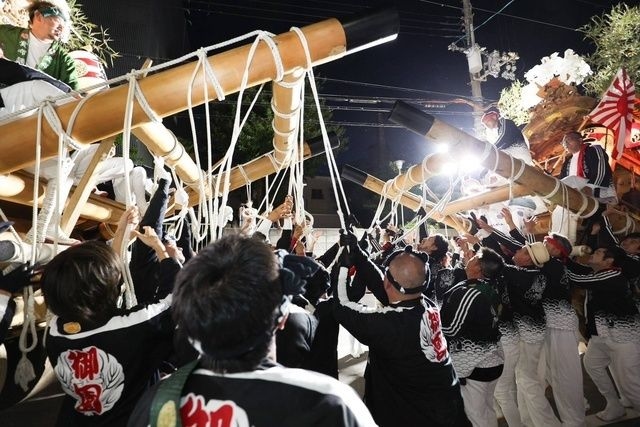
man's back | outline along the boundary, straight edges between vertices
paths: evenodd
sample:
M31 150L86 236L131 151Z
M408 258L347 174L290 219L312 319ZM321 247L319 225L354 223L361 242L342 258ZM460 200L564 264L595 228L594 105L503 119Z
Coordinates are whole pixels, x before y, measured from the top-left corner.
M376 310L357 311L357 305L339 306L335 313L339 322L360 341L369 346L369 361L365 375L365 401L375 420L382 426L405 425L417 425L450 426L465 425L462 400L460 396L459 384L448 353L446 342L441 331L439 311L435 304L425 297ZM455 418L462 414L462 419Z
M376 425L362 402L352 388L328 376L304 370L286 368L264 362L258 370L223 375L204 369L194 370L183 388L181 402L182 425L229 425L247 427L277 426L281 427L316 426L371 426ZM147 426L151 402L155 389L143 397L129 421L129 426Z

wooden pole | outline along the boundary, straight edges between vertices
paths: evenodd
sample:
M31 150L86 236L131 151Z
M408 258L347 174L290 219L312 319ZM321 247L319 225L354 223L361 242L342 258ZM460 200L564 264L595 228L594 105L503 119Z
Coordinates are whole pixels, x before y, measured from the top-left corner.
M442 165L447 161L451 159L451 155L444 153L438 153L426 156L420 164L413 165L405 172L397 176L390 181L387 186L387 193L385 196L392 199L399 194L409 190L415 186L424 183L430 178L440 174Z
M187 186L198 190L198 184L204 174L198 167L184 147L178 140L174 133L168 129L161 123L150 122L141 125L131 131L149 150L152 154L163 158L168 166L175 168L176 173Z
M275 159L275 150L265 154L242 165L236 166L231 170L229 192L241 187L278 171L282 168ZM324 152L324 145L322 139L316 139L304 144L304 158L307 159ZM189 196L189 206L193 206L199 203L200 199L197 190L191 188L186 191ZM339 144L336 134L330 133L330 142L333 149ZM213 176L207 182L214 183L217 177ZM211 188L206 188L205 191L213 192Z
M467 152L476 155L479 163L501 176L511 180L516 183L527 187L534 193L558 205L566 207L571 211L585 217L595 214L599 205L597 200L578 191L566 185L556 178L544 173L516 158L512 157L506 153L495 149L490 143L479 140L428 114L419 109L404 102L398 101L392 110L388 120L399 124L431 141L438 143L447 143L450 147L450 152ZM620 228L618 222L626 223L632 219L625 213L619 217L611 218L615 230Z
M418 211L424 202L427 209L434 206L432 203L423 201L421 197L405 191L401 193L385 191L385 182L377 178L351 166L345 165L342 170L341 176L342 178L360 185L369 190L384 197L395 200L402 205L414 211ZM436 221L441 222L461 232L466 232L471 228L471 224L469 220L455 213L448 215L444 215L439 212L434 212L432 216Z
M274 152L273 153L273 158L279 166L284 166L291 158L291 154L296 142L297 131L300 123L300 110L302 107L301 95L304 84L304 70L300 68L286 75L281 82L273 82L272 110L274 114L273 123L274 136L273 141Z
M83 218L99 222L117 223L124 210L124 205L113 200L95 195L91 194L88 201L82 208L79 215ZM23 171L18 171L10 176L18 179L25 185L23 190L10 196L0 195L0 200L4 200L24 205L33 205L33 191L34 179L33 175ZM38 194L43 195L45 182L41 179L39 182L41 187ZM42 203L42 196L38 202Z
M381 11L365 17L361 17L342 23L336 19L330 19L301 28L307 42L310 64L298 35L291 31L272 38L281 58L283 72L287 74L301 67L314 66L340 58L350 51L354 52L374 44L387 41L397 36L398 22L397 12ZM78 144L86 144L122 133L128 92L127 84L93 94L78 111L73 128L69 128L69 121L81 101L74 100L54 108L65 130ZM144 77L138 81L141 92L151 109L160 117L170 116L188 108L188 87L198 63L191 62ZM4 154L0 159L0 175L23 168L34 162L37 114L31 115L0 125ZM247 45L208 57L209 62L225 95L239 91L251 46ZM247 86L253 86L276 79L277 69L272 49L264 42L260 42L256 50L248 70ZM194 83L191 102L194 106L204 103L204 81L208 85L208 93L215 93L214 84L208 79L204 80L202 67L198 67ZM58 137L49 126L45 124L42 131L42 159L56 156ZM136 101L133 106L132 124L134 128L152 120Z
M61 229L66 233L70 234L80 216L82 209L86 203L95 186L95 172L98 166L107 156L114 144L115 138L111 137L102 141L94 154L84 175L73 191L63 212L60 224Z

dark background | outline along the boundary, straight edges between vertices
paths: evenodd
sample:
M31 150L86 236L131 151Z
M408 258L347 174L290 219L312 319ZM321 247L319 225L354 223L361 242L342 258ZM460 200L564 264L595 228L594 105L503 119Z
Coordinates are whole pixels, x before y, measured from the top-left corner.
M108 1L86 1L83 7L91 21L109 29L114 49L122 55L108 71L110 77L118 76L140 66L146 57L151 57L157 63L172 59L197 48L221 42L256 29L266 30L276 34L288 31L291 26L304 26L331 17L343 17L385 6L397 7L400 15L400 33L395 41L354 54L315 69L323 98L333 113L332 122L345 127L348 147L337 156L338 166L347 163L385 180L396 173L389 165L394 160L405 160L405 168L420 161L432 148L424 140L387 122L387 115L395 99L403 99L424 107L438 117L467 132L473 132L472 108L463 102L471 99L467 62L464 53L450 51L447 47L455 41L460 48L465 46L461 0L399 0L388 2L354 0L347 2L328 0L223 0L219 1L197 0L112 0ZM525 72L540 62L542 57L571 48L579 54L588 54L594 49L577 29L588 23L591 17L607 12L616 2L604 0L472 0L476 42L489 50L514 51L519 54L517 78L522 79ZM486 104L497 101L500 90L511 84L506 79L490 77L481 85ZM185 112L164 120L165 124L181 136L190 137ZM369 192L347 183L348 196L357 200Z

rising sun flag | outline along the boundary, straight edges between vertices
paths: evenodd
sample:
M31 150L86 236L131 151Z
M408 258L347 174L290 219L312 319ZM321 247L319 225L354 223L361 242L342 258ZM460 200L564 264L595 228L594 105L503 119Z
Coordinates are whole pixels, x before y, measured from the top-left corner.
M633 121L633 106L635 98L635 90L634 85L625 70L621 68L617 73L612 83L605 93L597 106L588 116L593 122L598 123L610 129L614 132L614 145L612 153L612 157L617 161L621 158L624 148L627 132L631 129Z

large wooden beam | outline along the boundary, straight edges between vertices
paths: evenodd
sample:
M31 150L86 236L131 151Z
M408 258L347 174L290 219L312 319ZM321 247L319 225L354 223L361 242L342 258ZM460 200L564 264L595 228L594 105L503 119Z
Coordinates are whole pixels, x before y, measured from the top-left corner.
M441 144L447 143L451 152L465 152L476 155L479 163L501 176L511 180L516 183L527 187L533 192L555 204L567 207L570 211L585 216L593 215L597 210L599 205L597 200L566 185L556 178L546 174L516 158L512 157L503 151L495 150L489 142L479 140L467 134L423 111L404 102L398 101L392 110L389 118L392 122L397 123L431 141ZM611 218L614 229L625 228L621 225L633 220L626 212Z
M273 40L279 52L284 73L288 74L299 68L325 63L340 58L350 51L357 51L369 46L395 38L398 30L398 12L387 10L350 20L343 23L336 19L330 19L301 28L307 42L310 64L299 37L292 31L276 36ZM81 144L87 144L122 133L128 92L127 84L93 94L78 110L73 129L69 129L69 122L80 101L74 100L55 108L63 127L75 141ZM150 75L139 80L140 89L150 108L160 117L170 116L188 108L188 89L193 73L197 70L192 90L191 105L199 105L205 102L204 83L208 86L208 93L215 93L214 84L208 79L203 78L203 71L195 61ZM0 175L26 167L34 162L37 114L10 121L0 126L4 154L0 159ZM236 93L240 88L251 45L246 45L208 57L208 63L212 67L224 94ZM248 71L248 86L254 86L277 78L277 68L271 48L264 42L260 42L251 61ZM48 125L44 125L42 132L42 159L56 156L58 137ZM134 128L152 120L136 101L133 106L132 124Z
M428 209L434 205L425 201L419 196L408 192L393 192L385 191L385 182L354 167L349 165L345 165L342 170L341 175L342 178L360 185L369 190L384 197L398 201L398 203L414 211L418 211L423 204L425 204L425 209ZM470 230L471 224L469 220L455 213L444 215L439 212L434 212L432 216L436 221L441 222L456 229L461 233Z
M98 166L108 155L115 142L115 138L109 138L102 141L98 147L86 170L84 175L73 191L63 212L59 227L66 233L70 235L79 218L83 208L86 204L95 186L95 180L96 176L95 172Z
M420 164L413 165L405 172L398 175L387 183L387 191L385 196L392 199L399 194L409 190L417 185L424 183L429 179L442 173L442 167L444 163L451 160L451 156L446 153L439 153L426 156Z
M235 166L231 171L230 176L229 192L254 182L280 170L283 165L279 165L275 159L275 150L274 150L242 165ZM321 139L317 138L304 144L304 158L308 159L324 152L324 144ZM197 189L190 188L186 191L189 196L189 205L194 206L200 202L200 197ZM330 133L329 135L331 147L334 148L338 146L339 142L336 134ZM213 176L207 181L214 184L217 178ZM205 193L213 193L212 188L205 187Z
M161 123L150 122L141 125L131 131L147 148L152 154L163 158L168 166L175 168L176 173L187 186L192 188L197 189L204 172L199 169L194 161L184 147L178 140L174 133L168 129Z
M87 202L80 211L80 217L86 219L99 222L116 223L124 211L124 205L113 200L93 194L91 194ZM4 200L28 206L33 204L33 193L34 179L33 175L23 171L18 171L10 176L21 181L24 186L22 191L9 195L5 195L0 192L0 200ZM46 181L39 180L40 188L39 193L41 196L37 203L42 203L44 188Z

